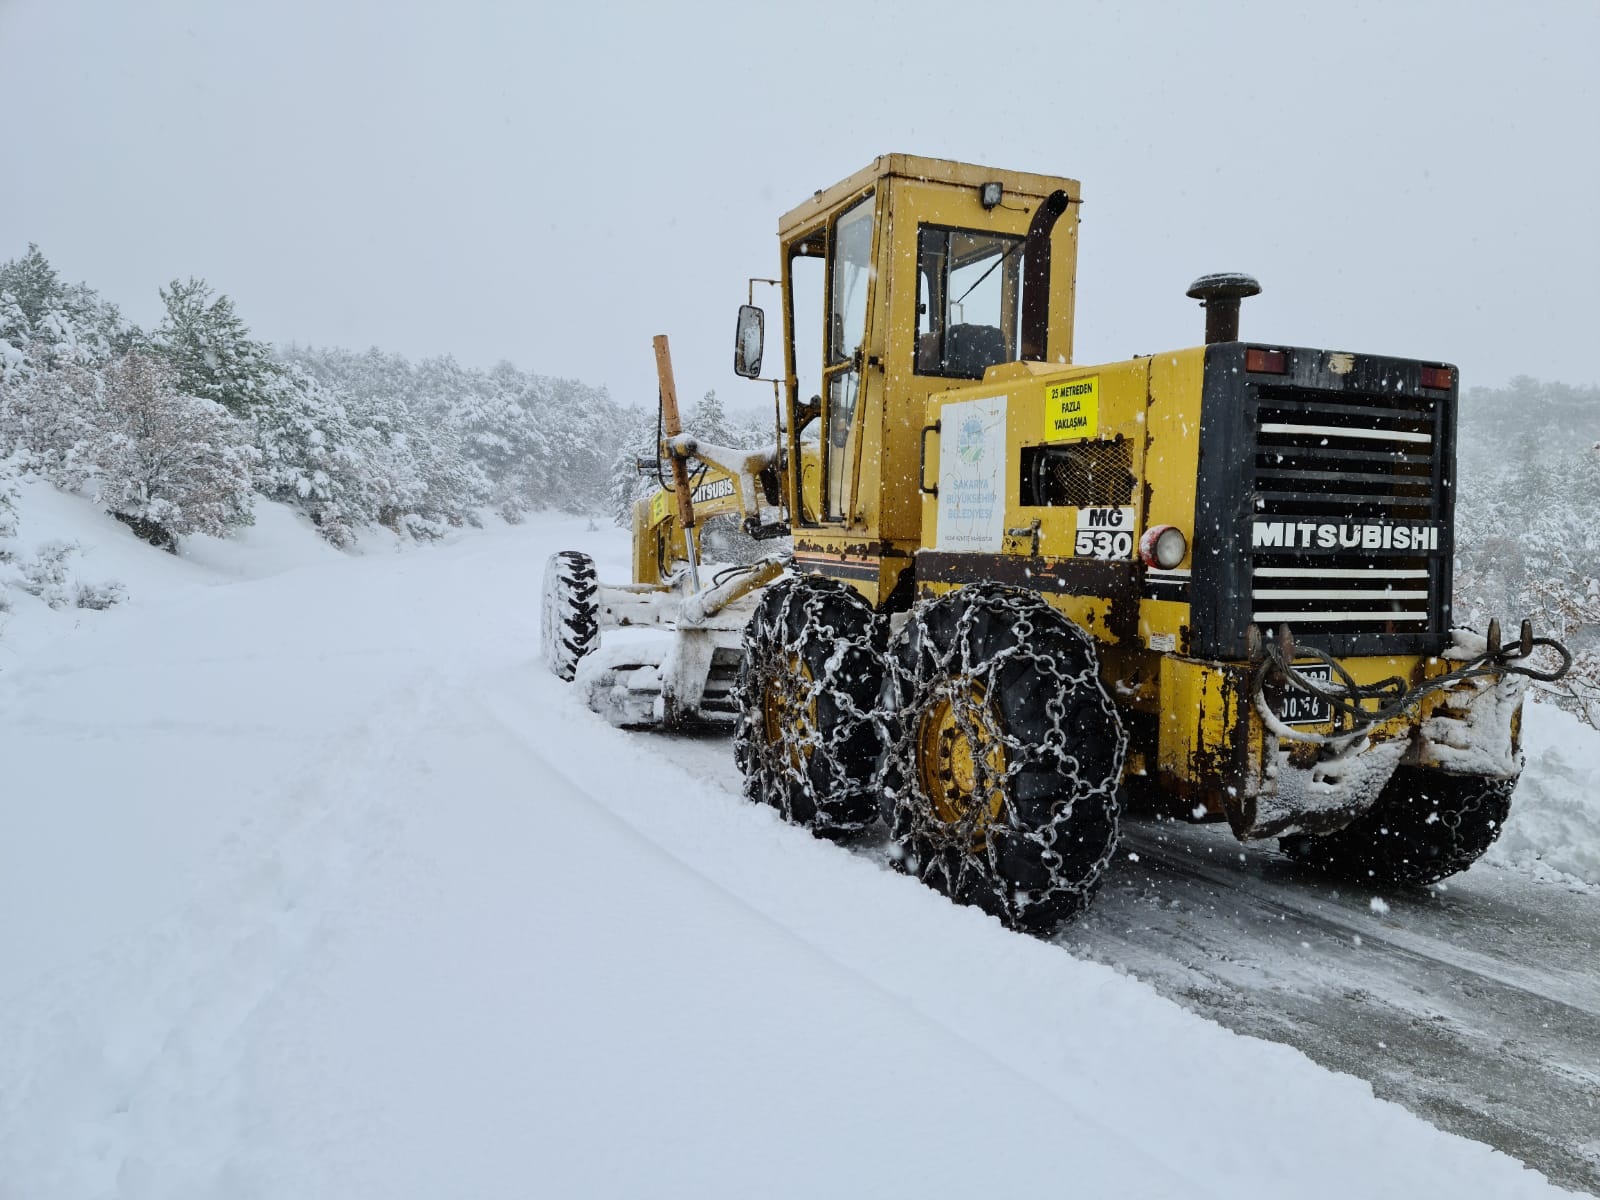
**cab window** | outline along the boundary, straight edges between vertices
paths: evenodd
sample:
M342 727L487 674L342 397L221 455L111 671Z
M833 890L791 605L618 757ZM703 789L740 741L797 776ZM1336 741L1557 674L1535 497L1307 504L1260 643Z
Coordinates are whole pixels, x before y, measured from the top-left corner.
M918 232L918 318L914 369L917 374L970 379L981 378L987 367L1016 360L1020 354L1020 291L1024 238L1014 236L925 225Z
M820 413L824 353L823 334L825 325L826 233L819 231L791 247L789 262L790 291L788 321L793 368L796 378L797 432L803 440L819 440L816 421Z

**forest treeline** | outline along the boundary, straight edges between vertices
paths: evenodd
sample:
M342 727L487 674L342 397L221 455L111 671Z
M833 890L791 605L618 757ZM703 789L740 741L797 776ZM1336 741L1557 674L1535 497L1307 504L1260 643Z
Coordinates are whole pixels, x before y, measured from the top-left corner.
M176 280L159 291L165 314L155 329L140 329L88 285L65 283L36 245L0 270L0 471L36 473L62 488L90 495L142 537L168 549L193 532L222 536L249 522L256 495L295 505L333 545L348 546L363 527L380 526L423 540L494 513L514 522L532 510L607 513L627 504L636 491L635 459L649 455L655 440L655 410L618 405L601 386L529 373L505 361L486 371L465 367L448 357L413 361L387 352L268 345L254 337L230 299L198 279ZM691 409L685 424L706 439L748 440L755 431L728 418L712 392Z
M1574 652L1574 668L1566 679L1540 688L1563 707L1600 729L1600 386L1577 387L1519 376L1503 388L1472 388L1462 395L1457 469L1455 619L1483 631L1491 618L1499 617L1510 640L1522 618L1531 617L1537 632L1559 638Z

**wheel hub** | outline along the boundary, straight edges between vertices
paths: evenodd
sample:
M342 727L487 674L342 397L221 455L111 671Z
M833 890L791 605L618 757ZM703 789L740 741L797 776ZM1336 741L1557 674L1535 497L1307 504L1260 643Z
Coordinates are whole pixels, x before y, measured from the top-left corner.
M987 827L1000 816L1004 806L1004 782L1007 770L1005 750L997 717L980 682L971 682L964 687L959 684L941 692L921 715L917 737L917 762L923 790L931 802L934 817L947 826L970 829L974 841L981 844Z
M815 680L810 669L797 652L788 652L769 678L762 694L763 723L767 747L778 750L783 767L792 774L803 773L813 754L819 734Z

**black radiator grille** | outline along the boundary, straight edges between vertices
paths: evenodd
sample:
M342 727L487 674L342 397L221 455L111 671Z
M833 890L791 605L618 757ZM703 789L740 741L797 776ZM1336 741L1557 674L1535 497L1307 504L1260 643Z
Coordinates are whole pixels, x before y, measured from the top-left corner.
M1436 634L1441 619L1437 558L1449 548L1441 517L1441 415L1439 399L1418 393L1334 390L1262 384L1256 393L1250 619L1268 629L1287 622L1297 635Z

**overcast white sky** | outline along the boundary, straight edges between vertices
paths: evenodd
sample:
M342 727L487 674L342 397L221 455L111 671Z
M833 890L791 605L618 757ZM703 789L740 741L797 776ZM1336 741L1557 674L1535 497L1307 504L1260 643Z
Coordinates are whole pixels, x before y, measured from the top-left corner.
M901 151L1070 176L1084 181L1077 359L1096 362L1200 342L1203 315L1182 293L1196 275L1225 268L1257 274L1265 293L1244 307L1245 337L1457 361L1468 386L1521 375L1594 384L1600 311L1599 3L1386 3L1121 5L1071 2L745 5L461 0L0 0L0 260L36 241L66 277L89 282L141 324L159 318L158 285L193 273L230 295L258 337L516 364L609 386L622 401L654 402L653 333L672 335L680 392L758 403L771 392L731 375L732 322L748 276L775 274L777 214L884 152Z

